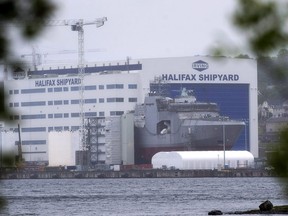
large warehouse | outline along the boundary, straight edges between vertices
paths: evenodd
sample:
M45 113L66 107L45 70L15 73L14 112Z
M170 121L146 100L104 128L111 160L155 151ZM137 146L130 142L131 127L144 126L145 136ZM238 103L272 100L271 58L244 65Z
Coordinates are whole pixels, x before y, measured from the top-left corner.
M9 97L8 106L15 110L16 114L10 117L15 121L15 125L6 124L2 127L1 144L2 149L12 149L6 146L14 146L16 152L18 143L17 136L9 135L9 139L4 135L18 131L17 125L19 122L22 145L22 153L25 161L48 162L49 157L48 152L49 132L77 131L82 123L79 119L80 101L79 87L84 85L83 104L83 110L86 122L90 119L98 119L102 126L98 128L102 138L97 141L97 162L119 164L124 163L129 164L134 163L134 159L127 156L136 149L135 161L140 161L138 157L147 156L151 159L152 155L162 148L153 148L154 143L139 144L137 138L132 141L133 130L127 131L128 124L133 123L133 114L136 105L144 105L141 109L149 111L145 98L164 86L166 97L173 100L186 92L193 92L194 101L200 102L197 108L207 106L208 112L199 114L197 121L192 120L186 123L180 119L183 124L191 124L195 122L200 125L207 120L215 119L214 112L210 110L217 105L218 119L213 121L214 129L222 134L223 139L214 140L218 146L216 150L225 148L225 144L230 145L232 150L249 150L256 159L258 155L257 82L257 65L255 60L247 59L196 56L190 57L143 59L126 61L86 64L85 73L82 84L78 74L77 66L69 66L44 67L37 70L18 71L5 78L4 85ZM233 130L229 131L232 120L242 127L234 137L229 136ZM181 132L180 136L193 136L194 127L187 125L187 132ZM157 122L157 130L167 124L173 123L173 118ZM193 139L185 150L196 150L200 145L193 147ZM164 139L162 132L158 134L150 131L150 135L156 136L160 139ZM221 126L215 126L221 117L223 119ZM173 133L168 131L169 139L173 139ZM203 140L208 144L213 141L207 138ZM144 118L155 115L148 112ZM143 123L142 127L150 126L148 122ZM110 129L106 129L112 121L114 122ZM111 138L107 134L115 130ZM150 85L157 79L159 84ZM115 125L120 128L118 130L112 129ZM49 147L57 148L55 143ZM117 160L110 160L114 155ZM114 144L114 140L118 140L118 144ZM167 148L163 146L163 150L170 150ZM107 145L108 141L114 145ZM171 150L180 150L173 147ZM110 148L118 150L113 152ZM200 130L206 130L202 126ZM138 110L138 114L142 112ZM57 145L61 145L60 141Z

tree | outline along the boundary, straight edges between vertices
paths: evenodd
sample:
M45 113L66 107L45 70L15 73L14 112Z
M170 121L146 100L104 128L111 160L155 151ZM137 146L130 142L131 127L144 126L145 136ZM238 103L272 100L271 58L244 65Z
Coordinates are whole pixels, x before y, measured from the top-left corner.
M44 21L50 17L55 9L54 5L48 0L0 0L0 64L4 66L4 71L0 73L8 73L8 68L10 68L13 72L17 67L21 67L21 62L17 59L11 57L13 52L13 40L12 42L9 33L11 29L19 33L20 38L28 41L34 39L40 33L44 26ZM4 85L0 81L0 120L9 120L8 117L11 111L6 107L6 101L7 97L4 92ZM11 164L11 158L7 156L2 158L2 162L6 164ZM5 200L0 197L0 209L5 204Z
M269 68L271 77L284 87L277 91L281 95L287 97L288 83L288 64L287 66L288 54L286 48L288 44L288 32L286 28L288 21L288 3L282 1L280 2L276 1L250 0L238 0L238 6L233 17L233 21L236 27L240 29L245 33L249 46L259 61L268 60L265 56L275 54L279 49L278 55L277 64L272 64L273 66ZM275 150L271 155L269 162L275 169L275 173L282 177L288 178L288 128L285 128L280 134L280 141ZM288 182L286 179L285 183L287 188Z

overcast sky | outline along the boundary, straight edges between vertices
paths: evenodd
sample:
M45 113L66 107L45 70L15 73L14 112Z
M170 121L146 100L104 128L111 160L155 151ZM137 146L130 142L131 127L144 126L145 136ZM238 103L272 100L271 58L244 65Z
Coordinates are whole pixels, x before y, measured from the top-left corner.
M83 0L79 1L71 0L54 0L57 5L58 9L53 19L57 20L76 19L84 19L84 22L93 20L105 16L108 20L103 27L97 28L93 25L84 26L85 50L94 52L88 52L84 54L87 61L102 61L125 60L128 55L131 59L173 57L191 56L200 55L208 55L211 48L217 46L220 40L232 45L238 45L240 40L236 30L231 23L231 15L235 9L237 1L225 0L218 1L212 0ZM78 34L66 26L53 26L46 29L36 42L33 43L37 52L43 53L47 53L46 61L53 59L57 60L69 58L73 58L77 60L77 54L70 55L60 54L56 54L66 50L71 51L77 51L78 47ZM21 50L24 54L28 54L32 52L31 45L24 45Z

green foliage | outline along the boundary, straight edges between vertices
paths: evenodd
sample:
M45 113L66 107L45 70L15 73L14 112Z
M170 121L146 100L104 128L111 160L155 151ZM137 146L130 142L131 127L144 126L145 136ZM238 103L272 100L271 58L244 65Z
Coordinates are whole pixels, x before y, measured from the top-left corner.
M14 72L14 68L21 66L20 61L11 57L12 49L12 45L13 41L9 37L9 31L11 27L18 29L20 31L14 31L19 33L21 38L28 40L34 39L41 31L45 27L44 22L52 15L55 8L51 2L47 0L0 0L0 64L5 66L4 73L8 73L8 67ZM6 106L7 97L4 92L4 86L0 84L0 119L8 120L8 116L12 114Z
M257 56L265 55L269 53L274 50L278 50L284 46L286 46L288 41L288 35L286 29L282 27L284 27L287 21L288 14L288 10L283 10L284 6L280 3L275 1L249 0L239 0L239 6L236 11L233 18L234 24L240 29L244 31L251 49Z
M269 162L272 167L274 167L274 170L277 175L281 177L288 177L288 157L287 159L288 153L288 142L287 144L288 136L288 127L284 129L283 129L280 134L280 140L278 146L277 144L274 150L269 156Z

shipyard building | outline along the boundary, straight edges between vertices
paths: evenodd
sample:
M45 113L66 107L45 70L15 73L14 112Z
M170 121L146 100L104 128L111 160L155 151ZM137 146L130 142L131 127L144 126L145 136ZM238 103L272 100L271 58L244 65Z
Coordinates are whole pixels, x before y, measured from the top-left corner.
M19 150L19 135L21 135L21 149L22 157L28 162L44 162L51 165L73 165L77 159L76 152L81 150L81 146L78 131L80 127L80 107L82 103L85 122L85 138L89 151L88 160L94 164L128 164L141 163L141 157L146 156L152 157L154 153L161 150L160 143L141 144L135 133L140 134L139 127L144 128L150 124L142 120L147 117L152 116L157 117L156 113L140 113L148 110L149 103L144 102L148 95L160 93L171 100L180 96L184 91L193 92L193 102L200 102L195 109L207 107L208 113L201 112L195 122L199 125L203 124L205 118L209 120L219 118L212 124L215 130L221 131L213 145L219 145L214 149L209 149L209 143L213 139L204 139L195 146L190 139L186 149L172 148L170 150L202 150L221 150L227 144L227 150L246 150L252 153L254 157L258 158L257 82L257 64L255 60L250 59L195 56L188 57L145 59L87 64L85 68L85 74L82 84L78 74L77 65L53 66L24 70L18 70L5 77L4 86L9 98L7 105L14 111L14 115L10 117L15 123L4 123L1 128L1 149L14 149L16 155ZM163 129L174 122L174 119L160 120L155 127L155 133L146 128L150 135L156 136L160 139L164 139ZM228 117L242 126L235 135L232 142L229 137L229 128ZM195 136L200 133L205 134L205 126L194 130L192 126L187 128L187 133L182 131L179 137ZM192 124L192 120L184 122L185 116L182 112L179 122L185 124ZM81 104L79 90L83 85L83 100ZM226 124L216 125L220 118L225 119ZM173 140L173 132L169 132L169 140ZM219 116L214 116L213 106L216 113L216 105ZM206 149L201 149L201 143L205 143ZM135 117L135 110L138 106L138 116ZM170 148L163 148L165 152ZM222 142L219 136L223 137Z

